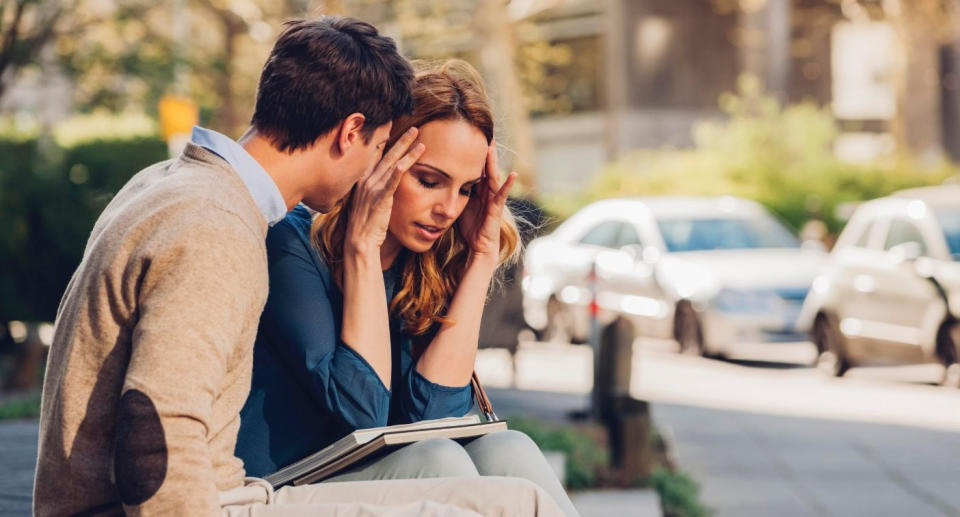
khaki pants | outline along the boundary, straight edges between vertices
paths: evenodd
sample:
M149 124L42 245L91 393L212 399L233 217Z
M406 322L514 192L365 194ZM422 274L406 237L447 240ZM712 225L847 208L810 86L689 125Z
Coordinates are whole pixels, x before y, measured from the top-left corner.
M248 479L246 486L221 494L222 517L444 517L562 517L563 513L546 493L531 481L514 478L486 476L482 477L337 482L282 488L274 492L265 481L253 478Z

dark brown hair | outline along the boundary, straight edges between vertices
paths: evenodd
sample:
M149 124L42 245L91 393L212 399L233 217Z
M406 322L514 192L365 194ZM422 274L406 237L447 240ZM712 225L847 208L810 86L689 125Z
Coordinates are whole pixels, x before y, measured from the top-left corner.
M352 112L365 115L364 136L367 140L376 128L410 112L412 105L411 85L414 73L409 62L399 54L392 39L379 35L376 28L369 24L352 18L327 16L309 20L295 20L287 22L263 68L260 79L252 125L282 151L293 151L309 147L318 138L335 127Z

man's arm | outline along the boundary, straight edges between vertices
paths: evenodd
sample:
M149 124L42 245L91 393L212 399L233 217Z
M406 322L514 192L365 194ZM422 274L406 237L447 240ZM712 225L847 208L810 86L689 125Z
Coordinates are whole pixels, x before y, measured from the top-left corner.
M213 423L213 404L221 395L222 383L232 355L252 344L239 342L257 321L263 294L256 286L262 284L263 252L250 230L230 214L189 226L166 224L149 238L148 248L159 250L143 258L139 278L124 278L125 282L143 279L137 296L139 317L132 334L131 355L118 406L114 468L119 495L127 513L157 513L185 515L218 515L216 476L208 443Z

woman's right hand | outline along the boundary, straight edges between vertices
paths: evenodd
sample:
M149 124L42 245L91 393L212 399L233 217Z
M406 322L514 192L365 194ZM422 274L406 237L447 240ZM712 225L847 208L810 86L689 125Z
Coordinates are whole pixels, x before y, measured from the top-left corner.
M345 253L368 254L379 258L379 250L386 237L387 229L392 209L393 196L404 173L419 159L425 148L421 142L411 146L417 138L418 132L417 128L410 128L387 152L373 170L359 181L352 192L345 241Z

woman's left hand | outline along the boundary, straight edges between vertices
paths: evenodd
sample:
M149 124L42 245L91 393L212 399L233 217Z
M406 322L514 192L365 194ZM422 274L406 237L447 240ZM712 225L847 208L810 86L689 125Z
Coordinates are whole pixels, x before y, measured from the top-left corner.
M488 148L483 181L476 184L474 192L458 222L461 231L471 249L473 257L489 259L495 264L499 262L500 232L502 212L509 192L517 176L517 172L511 172L502 184L499 181L499 173L497 167L497 157L495 141Z

